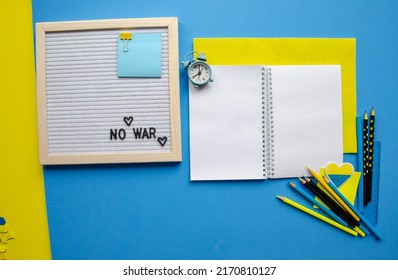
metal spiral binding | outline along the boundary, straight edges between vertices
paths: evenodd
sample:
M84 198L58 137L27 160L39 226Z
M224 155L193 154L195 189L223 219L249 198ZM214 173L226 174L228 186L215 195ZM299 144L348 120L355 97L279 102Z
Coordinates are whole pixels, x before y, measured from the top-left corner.
M263 169L263 177L267 179L267 164L266 160L267 156L266 147L266 110L266 68L262 66L262 139Z
M266 99L267 109L266 129L267 145L266 149L267 151L266 161L267 169L267 177L270 178L274 177L275 171L274 148L274 130L273 107L273 98L272 77L272 73L271 68L267 67L266 69L267 95Z

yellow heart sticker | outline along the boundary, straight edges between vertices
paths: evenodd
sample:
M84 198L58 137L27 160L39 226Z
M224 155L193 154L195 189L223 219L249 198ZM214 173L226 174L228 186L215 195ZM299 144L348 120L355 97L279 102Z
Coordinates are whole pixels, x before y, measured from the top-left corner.
M326 167L326 175L346 175L351 176L354 172L354 168L352 164L347 162L346 162L339 165L335 163L329 163Z

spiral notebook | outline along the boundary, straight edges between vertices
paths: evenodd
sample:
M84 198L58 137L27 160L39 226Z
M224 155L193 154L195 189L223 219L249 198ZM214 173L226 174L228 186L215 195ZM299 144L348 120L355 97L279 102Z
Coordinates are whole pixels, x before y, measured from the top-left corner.
M317 168L324 166L329 162L343 162L342 101L341 69L339 65L301 65L299 66L212 66L214 82L197 89L190 85L189 94L190 122L190 180L241 180L296 177L307 174L306 166Z

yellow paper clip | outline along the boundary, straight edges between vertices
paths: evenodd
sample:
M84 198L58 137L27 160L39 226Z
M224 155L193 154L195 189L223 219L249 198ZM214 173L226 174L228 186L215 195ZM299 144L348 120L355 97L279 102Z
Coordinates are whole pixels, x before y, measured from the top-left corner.
M132 38L132 33L130 32L123 32L125 33L120 33L120 40L124 41L123 42L123 50L124 52L128 52L129 51L128 47L128 43Z

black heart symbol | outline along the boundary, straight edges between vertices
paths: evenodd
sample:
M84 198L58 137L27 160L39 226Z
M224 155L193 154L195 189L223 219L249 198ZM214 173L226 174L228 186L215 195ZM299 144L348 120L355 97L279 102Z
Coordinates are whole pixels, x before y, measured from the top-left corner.
M164 145L165 145L167 141L167 137L158 137L157 140L159 142L162 147L164 147Z
M129 117L124 117L123 121L124 119L124 122L128 125L126 126L130 126L133 120L133 117L131 116Z

